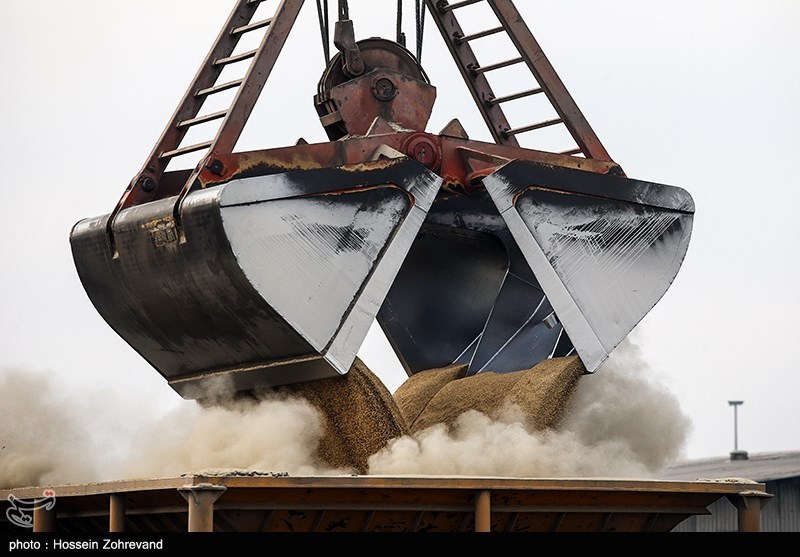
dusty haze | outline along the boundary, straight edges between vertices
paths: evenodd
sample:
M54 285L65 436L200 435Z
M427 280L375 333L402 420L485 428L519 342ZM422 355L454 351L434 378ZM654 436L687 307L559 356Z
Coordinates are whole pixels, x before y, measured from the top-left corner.
M523 427L519 409L509 405L505 409L505 414L494 421L476 412L463 413L450 433L442 426L434 426L417 434L396 440L370 459L370 474L438 474L535 477L653 477L667 465L680 458L691 429L691 421L682 411L676 398L653 378L636 345L626 341L614 353L609 361L595 374L582 376L571 396L566 415L556 430L530 431Z
M309 401L294 395L271 393L258 401L228 403L224 407L206 408L188 400L167 414L150 407L147 401L123 400L116 392L72 392L45 373L5 368L0 371L0 488L51 485L130 478L175 476L210 469L243 469L297 475L327 475L353 472L330 467L318 458L317 447L323 433L322 418ZM594 375L582 377L572 395L568 411L557 431L527 431L516 407L508 406L495 421L473 410L462 415L450 432L436 425L412 435L395 439L369 459L369 474L394 475L415 474L540 477L649 477L680 457L692 425L673 395L653 379L636 346L628 342L618 348L608 363Z

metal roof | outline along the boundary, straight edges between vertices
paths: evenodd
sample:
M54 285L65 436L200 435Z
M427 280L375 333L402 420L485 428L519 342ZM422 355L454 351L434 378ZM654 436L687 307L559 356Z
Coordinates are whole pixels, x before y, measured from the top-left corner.
M658 475L659 478L669 480L689 480L733 478L744 478L759 482L766 482L795 477L800 477L800 451L785 451L781 452L769 452L749 454L747 459L733 460L729 456L708 458L688 461L673 465Z

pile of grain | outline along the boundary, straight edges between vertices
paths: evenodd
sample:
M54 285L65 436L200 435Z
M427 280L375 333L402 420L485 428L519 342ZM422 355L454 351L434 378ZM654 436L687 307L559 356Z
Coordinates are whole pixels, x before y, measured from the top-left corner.
M554 428L562 417L570 397L579 379L586 371L578 356L545 360L531 369L502 374L486 372L464 378L465 367L453 366L421 372L409 378L395 393L395 398L405 418L410 434L440 423L451 425L457 417L468 410L477 410L496 420L510 403L518 407L528 428L534 430Z
M423 371L414 375L401 385L394 393L394 398L405 421L409 426L415 423L433 398L444 386L453 381L465 377L468 366L461 364L454 364L447 367Z
M332 467L352 469L360 474L366 474L369 457L380 450L391 440L407 433L405 422L396 403L388 389L358 357L348 373L343 376L290 385L283 388L303 397L318 408L325 420L325 431L319 445L319 456Z
M496 420L512 403L521 411L523 421L528 428L541 430L555 427L563 414L573 390L585 369L577 356L547 360L530 369L504 374L486 372L466 378L466 365L454 365L417 373L400 386L393 396L381 381L360 359L356 359L348 374L338 377L290 385L283 388L306 399L319 410L325 421L325 432L319 444L318 455L331 467L352 470L361 475L367 472L369 458L387 445L392 439L417 432L437 424L452 425L459 415L469 410L477 410Z

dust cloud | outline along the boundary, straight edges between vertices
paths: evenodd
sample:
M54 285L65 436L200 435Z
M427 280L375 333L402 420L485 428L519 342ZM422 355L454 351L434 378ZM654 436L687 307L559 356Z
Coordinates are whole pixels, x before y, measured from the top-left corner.
M573 395L563 427L568 432L575 435L583 445L607 451L610 456L617 455L609 464L625 461L639 463L652 473L656 473L684 456L684 450L692 429L692 421L683 411L677 398L662 384L658 383L642 354L640 346L626 340L612 355L608 362L592 376L584 376Z
M301 475L349 474L353 471L333 468L319 458L319 446L324 434L324 416L303 397L273 390L254 400L241 400L208 407L184 400L168 412L150 407L148 401L126 399L116 392L69 390L45 373L0 368L0 489L151 477L169 477L206 471L243 470ZM394 439L368 459L370 475L462 475L534 477L651 477L680 456L691 426L674 396L653 380L635 345L626 342L598 372L581 378L571 396L568 411L556 430L532 431L525 428L522 409L508 404L493 420L473 409L461 415L450 429L440 425Z
M660 470L680 458L691 429L691 422L681 409L676 398L661 385L654 381L638 347L627 340L595 374L583 376L571 396L565 416L556 430L528 430L522 425L521 408L508 405L501 416L493 420L478 412L470 411L461 415L449 430L440 424L395 440L369 459L369 473L382 475L425 474L531 477L655 477Z
M274 393L263 395L257 400L228 401L213 407L204 407L188 402L167 416L158 426L157 435L142 436L132 441L137 454L118 468L121 477L172 477L189 472L194 473L222 469L249 470L296 475L327 475L349 472L326 466L315 453L323 433L323 421L317 410L302 398Z
M172 477L187 473L227 470L250 470L297 475L327 475L349 472L327 466L315 455L323 430L322 418L314 407L302 398L271 392L254 399L220 402L220 406L204 407L193 401L183 401L166 413L150 407L146 400L129 400L113 392L78 390L72 391L56 383L47 373L4 369L0 371L0 474L0 489L104 481L133 478Z
M13 369L4 371L0 375L0 469L0 488L45 484L67 481L85 481L95 476L95 462L88 456L95 453L88 440L82 433L84 429L81 416L75 412L64 393L54 388L44 373L34 373Z

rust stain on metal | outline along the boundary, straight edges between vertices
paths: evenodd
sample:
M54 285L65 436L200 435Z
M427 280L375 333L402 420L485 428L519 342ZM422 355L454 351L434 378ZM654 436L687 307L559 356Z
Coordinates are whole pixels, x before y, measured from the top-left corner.
M382 169L388 169L402 161L395 159L383 159L373 162L359 162L359 163L344 165L341 169L348 172L359 173L367 170Z
M173 217L168 217L151 220L142 224L141 228L149 233L153 242L156 247L163 247L168 244L177 242L179 238Z

